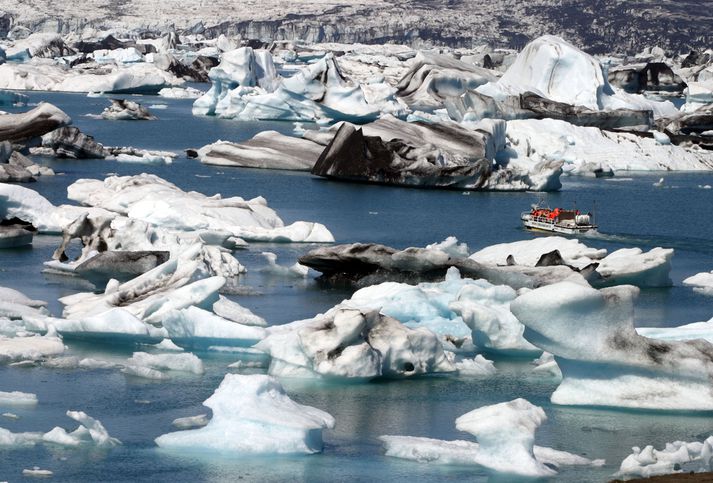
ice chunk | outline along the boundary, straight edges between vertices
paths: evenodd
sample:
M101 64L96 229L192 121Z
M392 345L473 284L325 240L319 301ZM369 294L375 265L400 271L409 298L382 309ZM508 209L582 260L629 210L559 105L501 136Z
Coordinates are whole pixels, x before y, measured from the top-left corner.
M182 347L195 347L204 349L213 345L232 346L230 345L249 347L265 337L265 329L260 327L244 325L226 319L197 307L189 307L185 309L169 311L162 319L163 325L172 341Z
M21 337L8 338L0 336L0 364L29 360L35 361L64 353L65 347L61 339L55 335L48 334L47 336Z
M86 444L92 444L98 447L105 448L112 447L122 444L119 440L110 436L102 423L98 420L89 416L84 411L67 411L65 415L81 424L75 431L69 433L61 427L55 427L50 431L41 436L42 441L65 446L78 446Z
M713 345L703 340L677 342L649 339L636 334L633 324L633 301L638 292L635 287L623 286L598 290L566 282L562 282L525 293L511 304L512 313L526 326L525 337L536 346L553 354L564 378L550 399L556 404L610 406L651 409L713 410L713 395L710 390L710 379L713 374Z
M147 379L158 381L167 380L171 378L161 371L144 366L131 365L127 365L120 371L123 373L130 376Z
M699 339L706 340L713 345L713 318L706 322L697 322L676 327L636 327L637 333L647 338L671 341L681 341Z
M35 394L16 391L8 392L0 391L0 406L33 406L37 405L38 401L37 397Z
M263 327L267 325L267 322L262 318L253 313L248 309L229 299L219 294L218 300L213 305L213 311L216 315L240 324L250 326L259 326Z
M695 291L708 295L713 295L713 271L709 272L702 272L694 275L683 280L682 284L693 287Z
M34 432L14 433L4 428L0 428L0 448L7 447L16 447L33 446L42 439L42 433Z
M52 477L54 473L50 470L45 469L41 469L40 467L35 466L31 469L23 469L22 475L26 477L32 477L45 478Z
M624 284L631 284L640 287L663 287L673 285L670 277L671 259L675 250L656 247L647 252L637 248L620 249L611 253L601 260L596 270L603 278L603 283L607 285Z
M283 266L277 264L277 255L271 252L261 252L261 255L268 261L268 266L262 269L264 272L285 277L289 277L306 278L308 275L309 268L303 265L298 262L289 267Z
M493 362L483 357L482 355L478 354L473 359L465 358L455 361L455 366L459 375L470 376L491 376L497 372Z
M210 421L206 414L201 414L201 415L185 417L176 419L172 422L172 426L182 430L186 429L190 429L202 427L206 426Z
M566 263L582 268L587 265L606 256L607 250L587 247L579 240L566 238L558 236L548 236L514 242L491 245L472 254L470 258L479 262L497 265L508 265L507 260L509 256L513 257L517 265L535 266L542 256L557 249Z
M169 433L156 438L157 446L168 448L210 451L211 450L242 454L316 453L322 451L322 429L334 427L334 418L325 412L315 408L298 404L289 398L277 380L266 375L243 375L227 374L214 394L203 403L213 411L213 417L204 428Z
M181 232L201 230L222 231L245 240L291 242L331 242L335 239L324 226L318 223L298 222L286 226L273 210L268 207L264 197L246 201L239 197L222 198L219 194L209 197L196 192L184 192L174 185L154 175L142 174L137 176L117 177L108 177L104 181L81 179L68 187L68 197L85 205L102 208L164 229Z
M189 353L173 354L151 354L144 352L134 352L132 356L127 362L130 365L142 367L148 367L153 369L186 372L197 374L202 374L205 372L202 361L193 354Z
M702 442L692 442L688 443L681 441L666 444L664 450L655 450L651 444L642 449L638 447L632 447L633 453L625 458L622 462L616 476L627 478L637 477L648 478L658 475L669 475L693 471L709 471L713 470L711 457L713 453L713 435Z
M457 429L468 432L477 437L478 443L459 440L451 441L405 436L380 436L388 456L419 461L426 463L450 465L477 465L498 473L531 477L544 477L556 474L555 468L568 465L589 465L602 466L603 460L591 460L567 452L534 445L535 431L547 417L543 410L523 399L516 399L512 401L479 408L460 417L456 421Z
M269 372L273 375L297 377L318 377L368 379L378 377L407 377L422 374L445 372L453 372L455 368L446 356L436 335L424 328L409 329L393 318L381 314L376 310L363 310L351 308L348 304L335 307L326 314L310 319L268 329L268 336L255 346L272 356Z

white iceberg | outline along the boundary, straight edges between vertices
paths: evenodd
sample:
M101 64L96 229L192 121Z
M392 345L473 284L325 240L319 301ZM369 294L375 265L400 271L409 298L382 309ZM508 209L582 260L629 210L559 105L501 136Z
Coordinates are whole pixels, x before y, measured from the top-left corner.
M203 403L214 412L211 421L203 428L165 434L156 438L157 445L163 448L227 452L237 454L283 454L316 453L322 450L322 429L334 427L334 418L324 411L295 403L287 394L276 379L263 375L243 375L227 374L213 395Z
M683 285L690 286L696 291L708 295L713 295L713 271L709 272L701 272L692 276L688 277L682 281Z
M423 374L453 372L455 368L446 355L436 335L425 328L410 329L391 317L381 314L376 310L363 310L351 308L346 303L314 318L269 328L267 337L254 346L271 356L269 373L276 376L309 378L368 379L379 377L407 377Z
M639 290L633 286L623 286L598 290L567 282L563 282L533 290L522 295L511 304L512 313L526 326L524 337L538 347L553 354L563 374L562 381L551 397L552 403L567 405L613 406L630 408L676 410L713 410L713 394L710 390L710 379L713 373L713 344L700 339L680 342L651 339L638 335L633 326L633 301Z
M296 222L286 227L283 222L262 197L246 201L239 197L222 198L219 194L210 197L196 192L184 192L176 186L154 175L144 174L136 176L108 177L104 181L81 179L69 186L68 197L86 206L101 208L166 229L176 231L209 230L227 232L244 240L288 242L333 242L334 238L324 225L318 223Z
M664 449L656 450L653 446L649 445L643 448L633 447L633 453L625 458L622 462L616 476L627 478L637 477L648 478L659 475L672 475L687 472L712 471L713 443L713 435L702 442L690 442L676 441L672 443L667 443Z
M38 401L37 397L35 394L16 391L8 392L0 391L0 406L6 407L7 406L33 406L37 405Z
M530 477L548 477L558 473L553 468L570 465L587 465L600 466L604 464L604 460L592 460L566 452L533 445L537 428L547 419L543 409L523 399L516 399L512 401L486 406L472 411L456 419L456 428L474 435L479 443L459 440L447 441L427 438L403 436L380 436L388 456L418 461L423 463L453 465L477 465L497 473Z

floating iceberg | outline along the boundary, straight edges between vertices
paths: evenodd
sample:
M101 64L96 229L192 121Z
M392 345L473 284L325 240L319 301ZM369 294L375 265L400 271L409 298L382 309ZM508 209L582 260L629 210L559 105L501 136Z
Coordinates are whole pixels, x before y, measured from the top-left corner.
M453 372L456 368L448 359L436 335L425 328L410 329L395 319L384 315L375 310L370 311L351 308L347 303L314 318L268 329L268 336L254 347L272 356L269 373L276 376L312 378L319 377L342 379L370 379L378 377L408 377L423 374Z
M484 280L474 280L461 277L457 269L453 267L448 270L443 283L422 283L415 286L403 283L388 282L360 289L345 303L358 308L379 310L384 314L395 318L409 327L426 327L443 338L444 342L455 341L471 338L475 346L484 350L503 352L538 352L537 348L528 343L522 336L524 328L510 312L509 303L517 297L516 291L506 286L496 286Z
M556 251L561 262L578 270L593 271L593 273L587 273L587 279L593 285L606 286L630 284L642 287L663 287L671 285L670 273L673 250L657 247L645 252L638 248L619 249L608 255L606 250L591 248L576 240L555 236L551 236L489 246L471 255L471 259L483 263L502 265L513 265L536 266L545 265L547 257Z
M104 110L101 115L102 118L108 120L155 120L156 118L147 109L137 102L120 99L111 99L111 105Z
M652 138L643 137L630 133L600 130L596 127L577 126L561 120L551 119L508 120L507 125L508 148L500 154L504 162L512 162L528 160L532 163L547 161L562 161L564 173L569 174L593 175L601 171L666 171L671 170L696 171L713 169L713 155L708 151L673 145L662 145Z
M241 324L224 318L197 307L191 306L180 310L173 310L166 313L161 319L162 324L171 340L180 347L187 347L205 349L215 346L226 347L230 346L247 347L251 346L264 338L266 334L265 329L261 327Z
M0 406L4 407L9 406L33 406L37 405L38 401L37 397L35 394L16 391L8 392L0 391Z
M222 54L220 65L211 69L209 76L213 84L210 90L194 103L193 113L199 115L211 115L248 120L278 120L301 121L347 120L363 122L376 119L382 110L391 111L398 110L396 100L387 93L386 98L376 99L373 105L367 102L365 92L360 85L353 83L342 75L333 53L328 53L314 63L304 67L289 78L282 78L277 74L271 53L264 50L255 51L249 47L242 47Z
M456 428L474 435L479 443L459 440L447 441L427 438L403 436L380 436L388 456L418 461L425 463L451 465L478 465L492 472L529 477L547 477L556 474L560 466L577 465L587 465L600 466L604 464L604 460L592 460L566 452L533 445L537 428L547 419L543 409L523 399L516 399L509 402L485 406L467 413L456 420Z
M42 436L42 441L46 443L51 443L64 446L76 447L87 444L91 444L101 448L113 447L122 444L119 440L110 436L101 422L82 411L67 411L65 415L81 424L75 431L69 433L61 427L57 427Z
M688 442L678 441L671 443L667 443L663 450L655 450L651 444L642 449L638 447L632 447L633 453L625 458L622 462L616 476L628 478L635 477L648 478L658 475L670 475L687 472L707 472L713 470L711 458L713 454L713 435L702 442Z
M20 336L11 338L0 336L0 364L10 363L20 361L35 361L58 355L63 353L65 349L62 339L51 333L44 336Z
M104 181L81 179L68 187L68 197L86 206L101 208L169 230L182 231L210 230L227 232L246 240L289 242L331 242L335 239L323 224L298 221L287 227L273 210L268 207L265 199L260 197L247 201L239 197L222 198L219 194L209 197L196 192L184 192L174 185L154 175L143 174L138 176L108 177Z
M538 347L553 354L563 374L562 382L550 398L554 404L608 406L647 409L690 410L713 410L713 395L710 390L710 379L713 372L713 344L700 339L680 342L650 339L637 334L633 325L633 301L638 292L635 287L623 286L598 290L575 284L564 282L533 290L518 297L510 306L513 313L526 327L524 337Z
M713 295L713 271L709 272L702 272L694 275L683 280L682 284L693 287L695 291L708 295Z
M198 150L198 156L202 163L212 165L291 170L309 170L313 167L325 147L310 140L283 135L275 131L262 131L246 142L236 143L221 141L207 145Z
M322 450L322 429L334 427L334 418L324 411L295 403L287 394L276 379L263 375L243 375L227 374L213 395L205 401L204 405L212 409L213 415L209 423L203 428L165 434L156 438L157 445L163 448L226 452L240 454L281 454L316 453Z

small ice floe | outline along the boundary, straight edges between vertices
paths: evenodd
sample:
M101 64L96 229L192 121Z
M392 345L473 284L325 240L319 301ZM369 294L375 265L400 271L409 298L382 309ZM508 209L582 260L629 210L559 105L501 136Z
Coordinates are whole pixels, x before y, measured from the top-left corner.
M693 287L694 291L707 295L713 295L713 271L709 272L701 272L687 278L682 281L683 285Z
M108 120L155 120L156 118L147 109L137 102L120 99L111 99L111 105L104 110L101 115L102 118Z
M510 304L511 311L527 329L528 340L556 357L563 377L550 399L554 404L622 407L634 409L708 411L713 410L713 395L710 390L710 381L713 376L710 355L713 351L713 344L703 339L678 341L647 338L638 334L633 325L634 301L640 290L635 287L626 285L599 290L570 282L562 282L525 292Z
M46 443L51 443L63 446L77 447L83 445L92 445L102 448L107 448L116 446L122 444L118 439L111 437L101 422L82 411L67 411L65 415L81 424L76 430L69 432L60 427L56 427L41 437L42 441Z
M710 184L705 184L707 185L698 185L698 188L703 189L704 189L708 190L713 188Z
M448 465L476 465L498 473L530 477L546 477L555 475L562 466L578 465L599 466L604 464L604 460L592 460L567 452L534 445L536 429L547 419L544 410L524 399L516 399L511 401L478 408L456 419L456 428L461 431L468 432L477 438L477 442L459 440L449 441L421 437L399 436L382 436L378 438L384 443L386 456L418 461L422 463Z
M51 478L53 475L53 471L45 469L41 469L37 466L35 466L31 469L23 469L22 475L26 477L47 478Z
M493 376L497 371L493 362L479 354L472 358L457 358L455 354L448 352L446 354L453 358L453 362L457 371L460 376L475 377Z
M239 454L308 454L321 452L323 447L322 436L323 429L334 427L334 418L325 412L315 408L298 404L289 397L276 379L265 375L245 375L227 374L214 394L203 403L213 411L212 419L202 428L164 434L156 439L157 445L163 448L191 450L208 450Z
M172 422L172 426L182 430L198 428L206 426L210 421L207 414L199 414L201 415L178 418Z
M0 407L15 406L36 406L39 400L35 394L16 391L8 392L0 391Z
M190 353L168 354L151 354L144 352L134 352L131 358L128 359L126 365L140 368L145 367L157 370L164 370L190 373L198 375L205 373L202 361L196 356Z
M303 278L308 278L309 268L298 263L298 262L288 267L277 264L277 255L271 252L261 252L261 254L266 260L269 266L262 268L262 271L270 274L284 277Z
M8 419L13 420L19 420L20 418L19 416L13 413L7 412L6 413L2 413L2 416Z
M648 478L658 475L669 475L693 472L707 472L713 470L711 455L713 454L713 435L702 442L689 442L677 441L666 444L664 449L656 450L651 444L643 448L637 447L632 447L633 452L623 460L618 471L615 476L619 478Z
M661 178L660 178L658 182L653 183L653 186L656 187L663 187L665 183L665 179L663 177Z

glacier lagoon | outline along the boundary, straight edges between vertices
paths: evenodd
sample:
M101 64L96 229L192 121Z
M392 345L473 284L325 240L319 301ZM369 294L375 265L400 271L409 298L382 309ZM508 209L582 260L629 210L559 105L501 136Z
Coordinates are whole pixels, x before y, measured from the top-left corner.
M445 439L469 439L455 429L454 419L474 408L522 397L544 408L549 418L537 433L536 444L607 460L605 467L563 467L553 481L601 481L610 477L634 446L653 445L659 447L672 440L702 440L713 432L711 414L647 412L553 406L548 398L559 382L531 372L530 361L494 358L498 371L493 377L475 378L449 376L343 385L314 382L282 381L289 395L298 402L325 410L336 418L336 428L325 432L324 453L302 457L223 457L212 454L180 453L157 448L153 438L170 431L173 419L207 412L201 403L213 393L236 354L199 353L207 368L204 375L175 376L169 381L153 382L128 377L115 370L100 370L0 367L0 380L7 389L35 393L41 403L33 408L13 408L18 421L2 420L2 427L18 431L45 431L57 425L67 427L66 409L80 409L99 419L123 445L109 450L61 450L40 445L30 448L2 449L2 476L11 479L32 466L52 469L55 481L118 479L123 480L233 481L237 479L275 481L373 480L376 476L397 480L498 479L479 468L429 465L384 457L378 435L397 434ZM532 194L415 190L323 181L304 173L205 166L180 154L171 165L149 166L98 160L51 160L46 163L62 175L41 178L32 187L56 204L66 202L66 187L78 178L104 178L108 172L124 175L152 172L187 190L251 197L262 195L287 223L305 218L325 224L340 242L375 242L399 248L428 245L453 234L475 251L489 245L533 237L520 228L519 214L538 198ZM675 248L671 274L673 288L643 289L636 303L636 323L640 326L673 326L710 319L713 299L681 285L682 279L709 267L713 256L713 190L699 187L713 184L712 173L666 173L663 187L653 186L662 174L621 174L611 179L564 177L562 191L546 195L548 204L596 208L601 233L582 240L589 245L608 249L661 246ZM75 125L104 144L179 151L202 146L219 138L240 142L267 128L290 133L293 123L241 122L191 116L191 101L131 96L145 105L166 104L167 108L152 110L160 119L151 123L97 121L84 115L100 113L108 100L72 94L29 93L30 102L50 101L70 115ZM248 293L235 299L274 325L311 317L350 296L349 290L321 289L313 279L285 279L260 270L267 265L260 251L275 252L281 265L288 265L315 246L254 243L235 255L250 271L239 280ZM61 237L37 236L32 248L0 251L0 285L14 287L32 298L48 300L51 313L60 313L59 297L87 289L76 279L41 274L43 264L58 245ZM68 341L71 355L124 360L135 350L131 347L111 347Z

